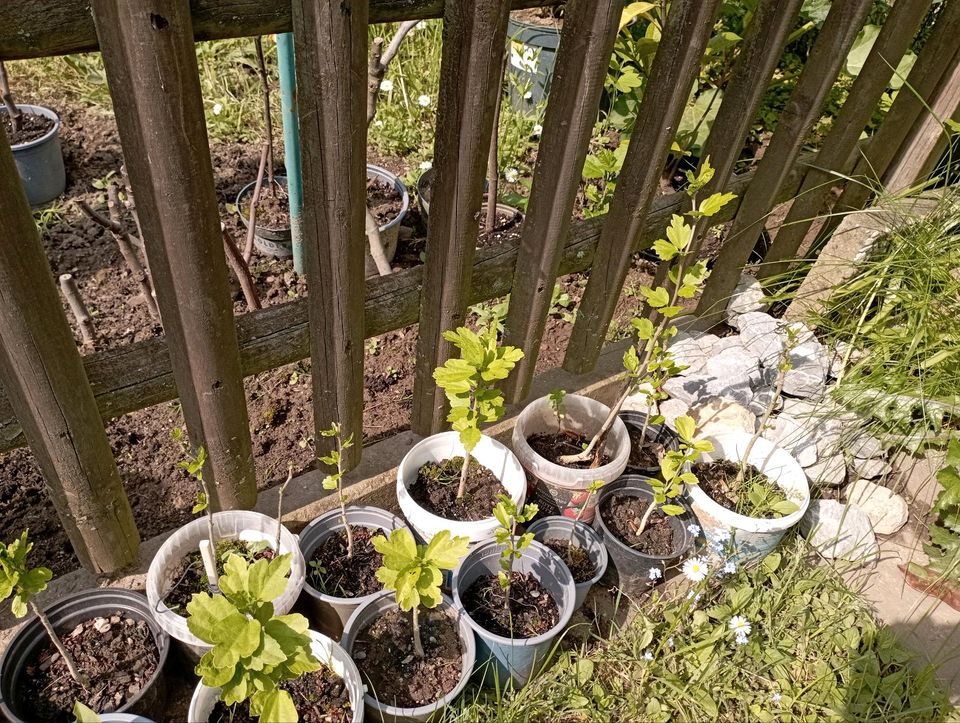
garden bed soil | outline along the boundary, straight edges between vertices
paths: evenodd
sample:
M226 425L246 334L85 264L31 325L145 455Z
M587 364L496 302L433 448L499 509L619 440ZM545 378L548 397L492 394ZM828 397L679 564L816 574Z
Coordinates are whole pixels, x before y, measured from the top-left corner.
M409 489L412 498L422 507L437 516L456 521L476 521L491 517L499 495L510 495L493 472L472 457L470 459L464 496L458 500L457 495L464 458L457 456L439 463L427 463L421 466L416 479Z
M709 462L698 462L693 465L692 472L696 475L700 488L713 500L726 509L737 512L739 503L730 496L732 486L735 481L740 470L740 464L728 460L722 459ZM746 478L773 486L774 484L771 480L752 465L747 465L746 472Z
M601 512L606 525L617 538L625 544L641 553L662 558L668 558L672 556L676 548L673 529L668 517L658 510L652 513L643 532L637 536L636 531L650 503L644 498L636 496L614 494L604 501Z
M559 7L542 7L515 11L511 13L511 17L516 21L522 22L543 27L550 27L558 29L562 28L563 24L563 9Z
M508 638L525 639L544 634L559 623L559 607L549 592L532 574L513 571L510 575L509 616L507 610L506 591L502 588L497 575L483 575L473 582L462 596L464 607L473 620L489 632Z
M652 441L640 432L642 431L628 426L628 431L631 444L631 450L628 460L627 469L642 469L657 468L666 451L665 446L658 442Z
M301 675L296 679L282 682L278 687L291 693L301 723L351 723L353 716L349 691L343 679L323 664L319 670ZM208 719L208 723L255 723L259 719L251 715L247 700L231 707L218 700Z
M367 685L369 691L380 703L402 707L417 707L434 703L455 688L462 675L462 644L456 622L440 608L419 611L419 620L424 657L418 657L414 654L412 615L393 608L358 633L352 649L352 655Z
M337 597L348 598L362 597L382 590L382 584L375 576L376 571L382 566L383 556L374 548L371 539L382 531L359 526L351 526L353 541L353 557L347 557L348 546L346 533L341 530L327 536L315 550L309 562L308 581L319 592ZM323 568L323 573L316 571L316 564Z
M0 122L12 146L28 143L44 136L55 126L54 121L46 116L24 112L20 115L21 121L20 128L14 133L11 120L7 113L0 114Z
M551 538L544 540L544 544L560 556L570 570L576 584L583 583L592 579L597 571L597 567L587 551L575 544L571 545L569 540L560 538Z
M522 216L518 211L512 212L497 211L494 229L492 233L487 231L486 224L486 208L482 207L479 213L479 234L476 248L486 248L500 245L506 242L517 241L521 238Z
M159 652L148 623L118 612L108 617L96 617L79 624L71 631L60 635L64 647L72 656L80 672L88 677L90 684L87 690L72 678L65 662L51 642L40 646L38 655L28 662L15 690L26 720L70 723L75 719L72 713L75 702L80 701L96 712L103 713L117 710L139 694L150 680L158 666Z
M580 452L589 444L590 438L578 434L571 431L565 431L558 433L548 433L531 435L527 441L533 451L548 461L568 468L585 469L595 468L609 463L611 459L609 455L604 452L594 451L594 459L571 464L561 463L559 459L563 456Z
M367 201L368 207L381 227L389 223L398 216L402 208L402 196L393 184L379 178L368 178L366 182Z
M186 606L196 593L211 592L208 578L205 571L201 553L197 550L183 557L171 575L169 580L173 585L163 598L164 604L172 611L183 617L187 617ZM252 552L245 542L236 539L218 540L216 547L216 565L220 575L224 574L224 563L232 552L249 560L272 559L276 556L275 550L268 548Z
M257 205L256 224L258 228L273 230L290 229L289 197L286 188L278 182L274 182L273 192L271 192L268 181L265 179ZM247 197L243 211L245 219L249 219L250 209L250 197Z

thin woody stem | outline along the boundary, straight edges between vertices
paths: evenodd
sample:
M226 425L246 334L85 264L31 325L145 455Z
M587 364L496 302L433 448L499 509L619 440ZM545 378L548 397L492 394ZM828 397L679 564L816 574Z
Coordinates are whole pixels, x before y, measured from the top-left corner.
M781 395L784 384L787 371L787 367L783 364L779 371L776 385L774 393L753 435L749 441L743 452L740 467L734 485L737 490L744 482L749 457L757 440L762 434L765 429ZM790 347L786 346L783 354L788 358Z
M10 90L8 78L4 64L0 61L0 95L5 106L11 123L11 129L15 132L20 131L22 120L22 112L16 104Z
M283 496L286 488L293 478L293 463L288 461L288 474L286 480L280 487L278 493L277 533L276 534L276 553L280 554L281 544L282 520L283 508Z
M29 604L32 610L35 614L59 653L62 657L72 677L85 689L89 686L89 680L87 676L80 672L73 658L60 639L47 617L35 602L30 599Z
M342 442L340 436L337 436L338 456L338 473L337 486L339 499L341 510L341 519L344 526L347 543L347 555L348 559L352 559L354 550L354 543L352 529L348 523L346 511L346 498L343 491L343 482L342 478L343 470L342 466L343 450Z
M417 657L422 658L426 655L425 654L422 643L419 621L419 606L414 606L412 612L413 641L414 643L414 652Z

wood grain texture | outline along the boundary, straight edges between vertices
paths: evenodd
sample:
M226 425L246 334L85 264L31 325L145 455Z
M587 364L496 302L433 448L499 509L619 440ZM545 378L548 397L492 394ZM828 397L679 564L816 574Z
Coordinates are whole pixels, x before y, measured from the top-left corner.
M309 294L306 301L309 311L316 454L325 455L336 445L334 440L319 433L338 421L344 434L362 440L365 241L366 142L367 0L342 0L337 3L318 3L313 0L296 0L293 5L303 189L302 239ZM361 444L355 444L345 455L346 466L351 469L360 460Z
M93 51L98 50L98 42L90 10L91 0L3 0L0 4L0 60L8 60ZM291 2L282 0L190 0L194 37L198 41L262 35L292 31ZM443 17L444 0L370 0L370 23ZM563 0L513 0L512 9L563 4Z
M191 443L207 451L206 479L212 483L212 505L218 509L250 508L256 501L256 484L232 304L204 118L188 3L183 0L92 0L125 161L133 191L172 366Z
M596 260L583 296L564 359L564 369L574 373L583 373L593 368L598 358L632 259L632 250L644 224L650 204L657 192L663 167L700 64L720 4L719 0L675 0L670 7L624 161L598 248Z
M820 115L823 103L872 4L872 0L847 0L832 5L789 100L780 117L775 131L757 169L757 181L749 188L731 228L726 232L724 243L703 292L696 312L705 325L719 320L762 231L767 216L773 208L775 198L785 176L793 166L809 131Z
M892 8L843 106L831 126L795 200L777 233L773 244L758 270L758 278L765 279L784 272L800 247L812 223L821 210L832 185L838 181L838 174L845 174L851 171L853 151L863 130L869 121L890 81L900 60L908 49L919 25L930 6L930 0L900 0Z
M418 434L433 434L444 425L445 396L435 385L431 372L451 355L452 345L442 338L442 333L464 324L471 286L475 248L478 236L478 221L495 104L501 96L500 69L505 42L509 6L507 0L450 0L445 7L439 95L433 165L436 174L433 181L417 349L411 427Z
M93 573L112 573L138 560L139 535L71 329L69 328L5 133L0 133L0 238L5 239L0 245L0 380L6 392L7 410L15 411L41 469L51 501L82 565Z
M526 214L523 225L508 314L505 321L505 343L523 349L525 354L504 386L508 400L517 403L527 395L535 369L565 240L570 227L572 212L621 14L622 2L618 0L570 0L566 6L560 42Z

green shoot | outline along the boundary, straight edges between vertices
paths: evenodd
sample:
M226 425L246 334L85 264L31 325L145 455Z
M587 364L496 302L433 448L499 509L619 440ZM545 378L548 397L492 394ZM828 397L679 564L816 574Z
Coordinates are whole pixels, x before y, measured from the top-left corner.
M399 528L392 531L389 540L381 534L373 538L372 543L377 551L383 555L383 566L377 570L376 576L386 589L394 591L397 604L403 612L412 612L412 622L414 649L416 655L422 658L424 653L419 622L419 607L434 608L442 601L440 586L443 579L442 570L453 570L469 550L469 539L465 537L450 538L450 531L439 531L426 546L417 544L407 528Z
M94 711L79 701L76 701L73 708L73 715L77 723L102 723L100 716Z
M495 542L503 546L500 559L500 571L498 575L498 581L505 594L505 603L509 624L512 632L512 612L510 604L510 595L514 562L522 556L523 551L529 547L534 538L533 532L516 536L516 525L531 521L539 511L537 504L529 504L520 509L508 496L500 494L494 512L494 516L500 524L495 533Z
M12 597L11 608L14 617L21 620L30 609L36 616L64 661L72 677L85 689L90 684L87 676L81 673L71 655L64 646L45 614L32 598L47 588L47 584L52 578L52 571L45 567L29 568L26 561L27 556L34 546L28 539L28 531L24 530L20 537L8 545L0 542L0 602Z
M182 429L178 427L172 430L171 437L179 445L184 459L178 462L178 467L186 471L190 476L194 478L198 486L195 503L191 511L194 515L204 511L207 521L208 537L211 548L215 549L217 541L213 523L213 513L210 503L211 496L209 488L203 476L203 469L207 458L204 446L197 447L195 452L191 451L190 445ZM216 584L216 580L212 580L212 584Z
M604 480L597 479L590 483L587 488L588 495L579 509L575 517L574 522L579 523L585 511L589 506L592 498L605 484ZM576 529L576 523L571 528L568 544L568 549L576 544L574 541Z
M706 157L697 176L687 171L688 186L686 192L693 200L692 207L684 216L674 213L664 238L654 242L653 249L665 266L666 285L639 288L651 313L649 318L639 315L631 321L638 341L624 354L625 381L624 388L597 433L581 452L560 457L561 464L573 464L599 458L605 440L628 396L642 387L648 388L648 413L654 400L662 397L663 382L685 369L673 362L668 349L670 341L679 331L670 320L683 312L679 300L693 298L704 284L709 274L705 260L690 263L695 240L695 226L703 219L713 216L735 197L732 193L714 193L699 203L695 195L713 179L714 171Z
M329 491L337 490L341 513L341 519L347 539L347 552L348 558L353 559L353 535L347 520L346 509L348 499L343 489L342 478L344 473L343 466L343 451L353 446L353 435L351 434L344 440L341 435L341 428L339 423L334 422L330 428L321 432L322 436L335 438L336 448L329 455L320 457L319 461L331 467L336 467L336 472L327 475L322 482L323 489Z
M566 416L564 408L564 400L567 393L564 389L554 388L548 395L548 402L556 417L558 428L558 434L562 433L562 424L563 420Z
M444 331L443 338L460 349L460 357L448 359L443 366L436 369L433 376L438 386L445 391L451 409L447 419L458 434L465 451L457 498L462 499L465 493L470 454L481 438L480 425L497 421L502 417L504 409L504 397L493 383L507 378L517 361L523 358L523 352L515 347L498 345L496 330L491 328L479 335L466 327L461 327L454 331Z
M195 669L205 685L221 689L220 699L230 707L248 699L251 714L259 717L260 723L285 723L299 719L290 693L279 688L280 683L320 669L321 665L312 653L308 619L299 614L275 616L272 601L285 590L289 577L291 561L288 554L250 564L237 555L231 555L226 562L224 575L220 579L220 594L211 596L207 593L195 594L187 606L189 631L212 647L201 659Z

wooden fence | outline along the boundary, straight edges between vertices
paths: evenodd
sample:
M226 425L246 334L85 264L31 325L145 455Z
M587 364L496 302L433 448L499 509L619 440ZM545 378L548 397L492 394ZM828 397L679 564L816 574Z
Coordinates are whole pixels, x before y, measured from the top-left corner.
M362 435L363 339L420 322L412 422L415 432L429 434L443 426L443 405L430 374L451 352L441 332L464 322L469 304L512 293L505 338L527 352L508 393L519 402L529 389L557 275L591 270L563 365L574 372L594 366L634 253L648 245L685 201L683 194L658 195L660 175L722 0L672 0L609 214L585 221L570 220L623 4L622 0L568 0L560 45L521 241L475 252L482 187L509 9L558 3L529 0L192 0L6 0L0 4L0 60L101 50L166 336L81 357L73 340L5 139L0 140L0 365L0 451L29 443L39 461L54 503L82 563L95 572L112 572L135 560L138 536L101 420L179 396L192 443L206 446L217 508L250 507L257 495L242 377L310 356L317 430L337 420L358 438ZM801 4L800 0L759 0L705 149L717 171L710 188L738 193L720 220L733 220L699 310L708 319L728 298L772 208L802 191L789 231L778 236L767 258L785 265L793 258L837 173L895 174L899 184L921 175L938 150L927 106L954 113L960 53L960 0L947 0L908 78L917 93L901 92L872 140L863 148L858 140L931 1L898 0L818 154L804 157L800 151L865 17L872 0L834 1L763 158L752 172L734 176L734 165ZM233 318L193 42L293 30L296 45L304 195L303 230L308 297ZM363 178L366 159L365 106L368 23L442 16L443 47L434 160L436 181L424 266L364 280ZM858 208L870 200L864 186L850 183L839 200L842 208Z

